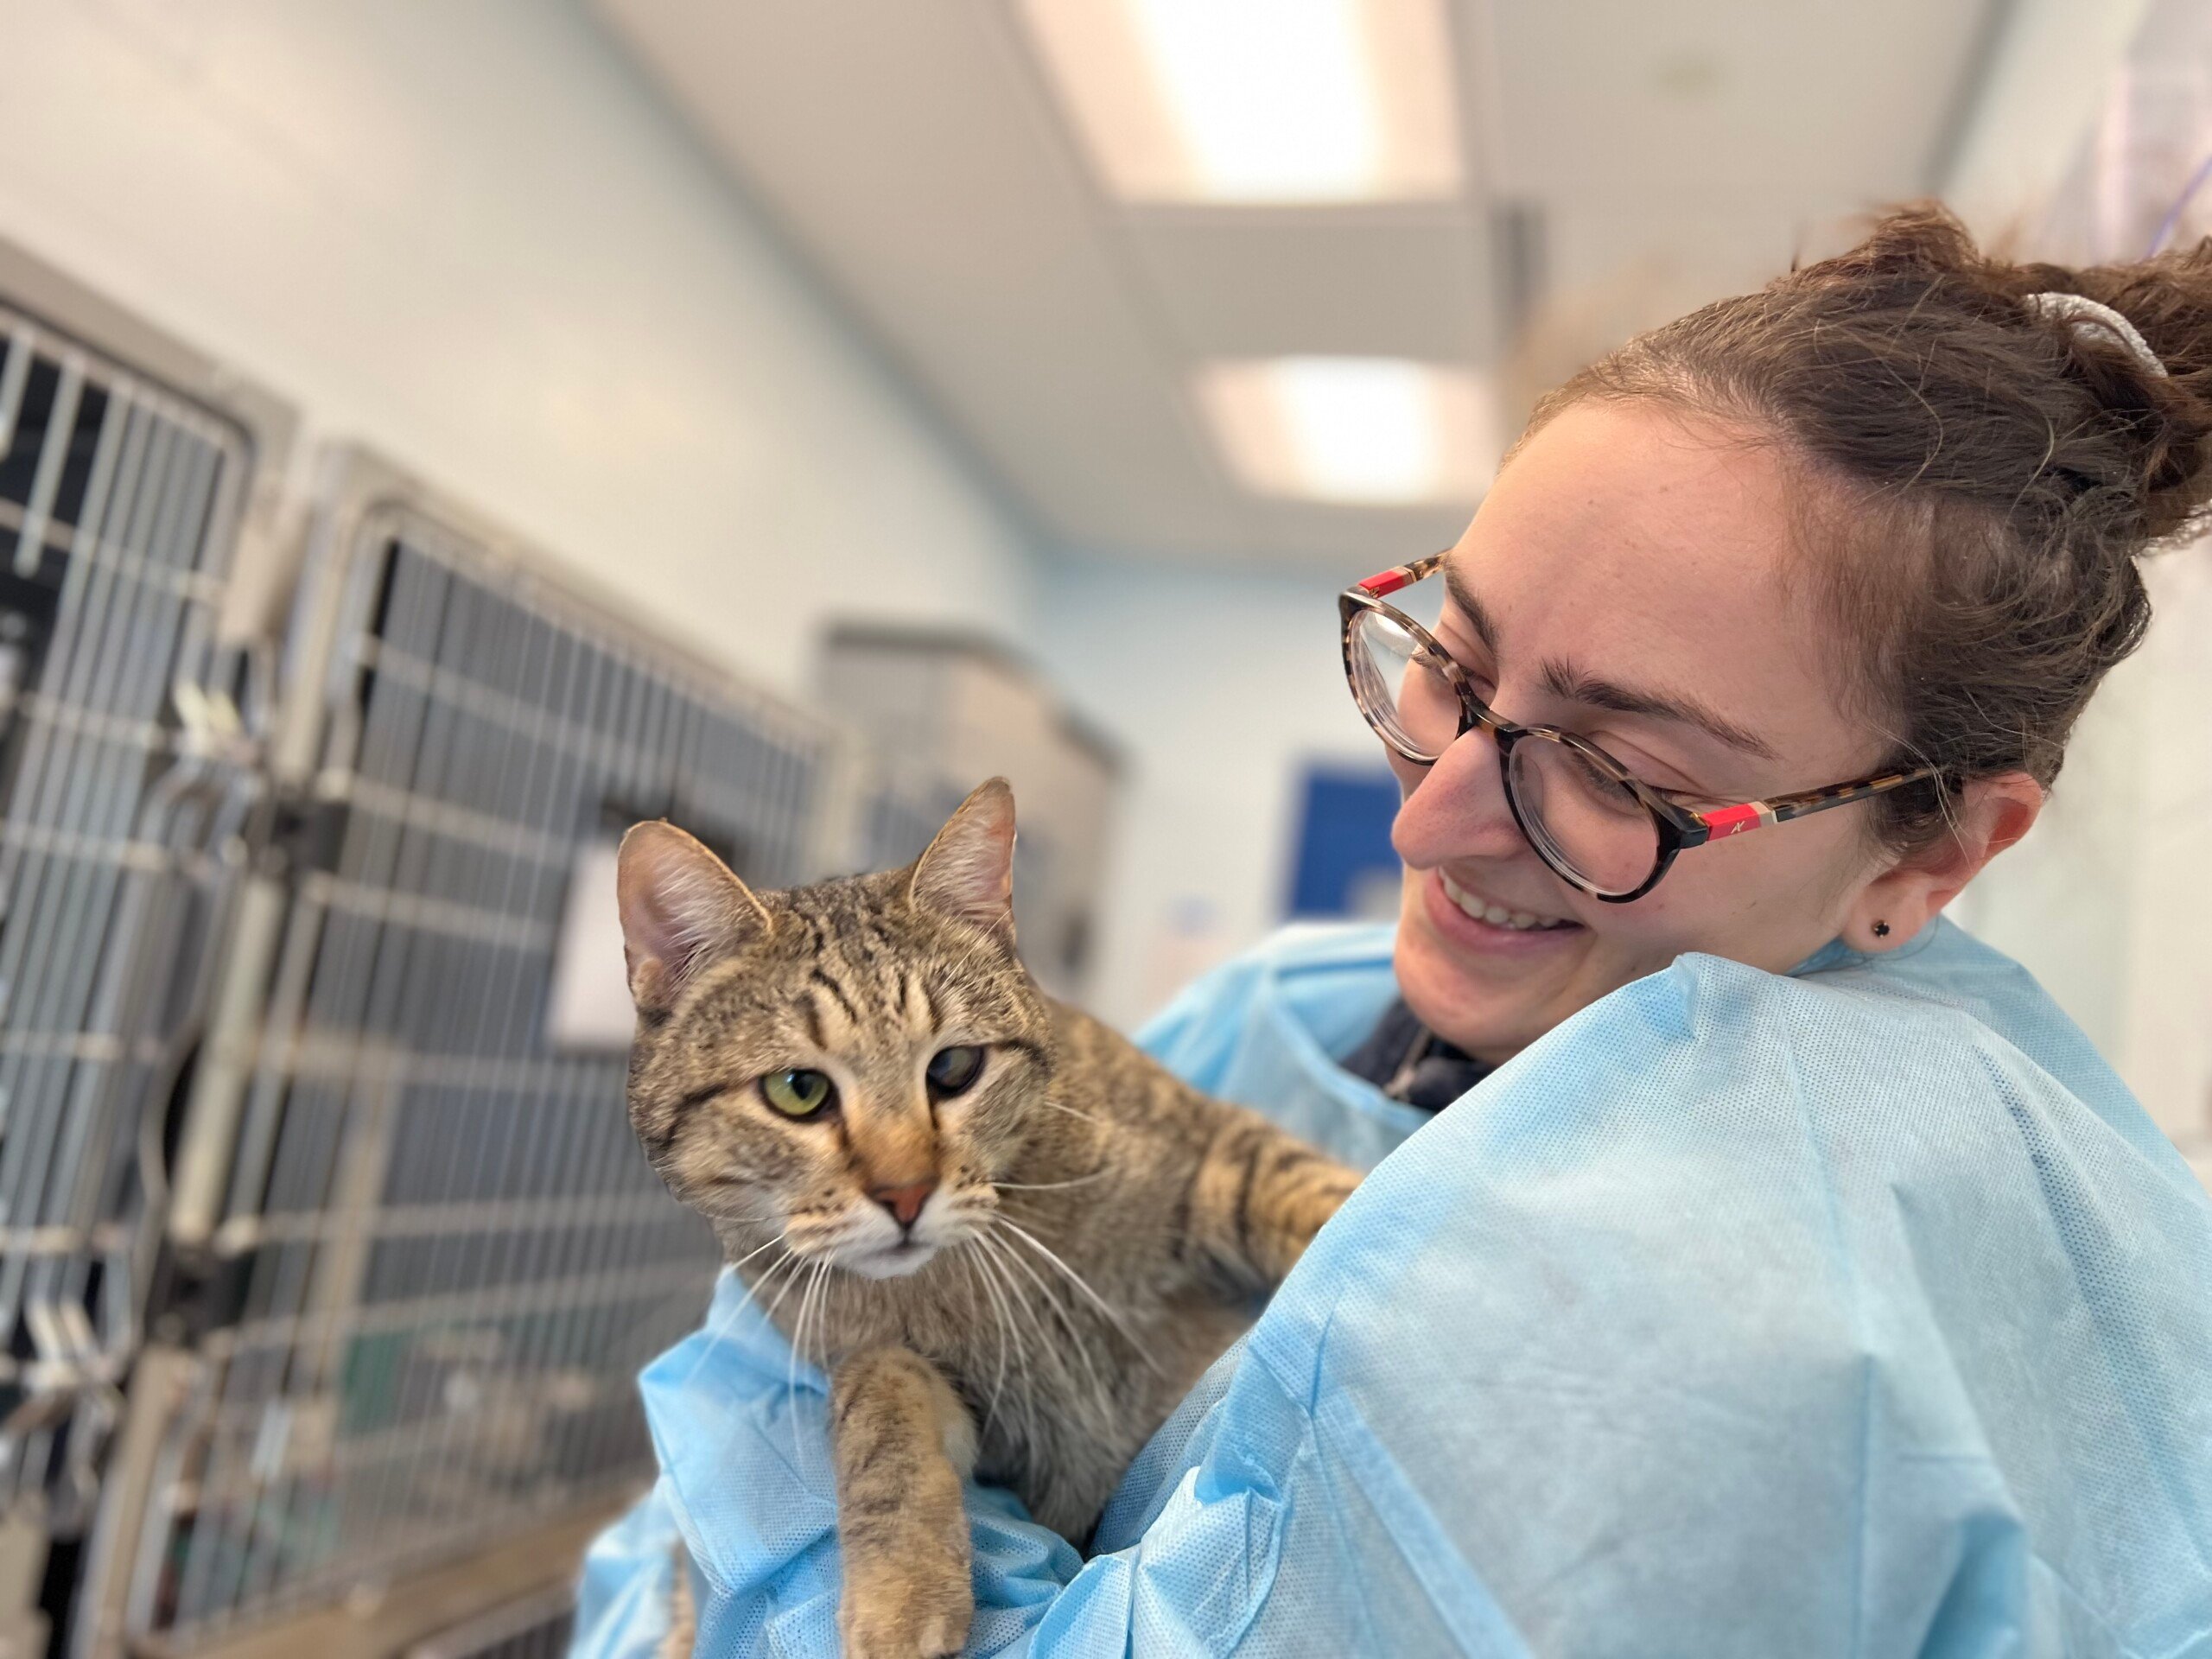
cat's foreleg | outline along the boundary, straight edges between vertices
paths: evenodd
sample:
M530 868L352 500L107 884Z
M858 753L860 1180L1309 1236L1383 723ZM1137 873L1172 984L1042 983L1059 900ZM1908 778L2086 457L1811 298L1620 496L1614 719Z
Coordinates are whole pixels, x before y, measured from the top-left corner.
M831 1433L844 1575L839 1625L846 1659L932 1659L962 1651L973 1614L969 1532L961 1490L976 1457L976 1432L970 1414L940 1372L929 1362L904 1347L885 1347L861 1352L839 1363L833 1380Z
M1192 1239L1221 1268L1253 1288L1271 1290L1295 1263L1311 1241L1357 1184L1360 1176L1257 1116L1240 1109L1224 1108L1224 1116L1194 1175L1188 1209L1188 1230Z

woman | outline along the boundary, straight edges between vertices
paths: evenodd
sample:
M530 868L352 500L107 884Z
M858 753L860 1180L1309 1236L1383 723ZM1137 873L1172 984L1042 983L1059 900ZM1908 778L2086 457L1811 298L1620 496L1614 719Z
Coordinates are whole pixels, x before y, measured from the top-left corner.
M1938 210L1893 214L1858 249L1640 338L1545 400L1458 546L1345 594L1345 667L1405 790L1394 836L1407 873L1394 944L1366 932L1296 933L1194 988L1147 1036L1168 1065L1376 1169L1268 1308L1133 1469L1087 1563L989 1492L975 1494L978 1652L1654 1654L2212 1653L2212 1204L2115 1077L2027 976L1940 919L1948 901L2033 824L2082 704L2147 621L2136 557L2196 525L2212 486L2212 245L2139 266L2081 271L1986 261ZM832 1653L836 1569L828 1501L789 1466L780 1339L751 1320L678 1347L645 1381L666 1477L588 1569L579 1651L652 1652L677 1527L699 1573L702 1653ZM1433 630L1401 607L1447 588Z

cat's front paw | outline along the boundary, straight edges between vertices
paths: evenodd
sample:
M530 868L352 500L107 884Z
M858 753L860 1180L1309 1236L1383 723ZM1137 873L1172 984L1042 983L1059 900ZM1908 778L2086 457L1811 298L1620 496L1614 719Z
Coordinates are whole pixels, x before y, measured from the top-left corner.
M852 1356L838 1365L832 1384L832 1427L844 1569L840 1624L846 1659L932 1659L961 1652L972 1618L969 1537L961 1481L974 1456L974 1433L965 1408L932 1363L905 1348L885 1347Z
M953 1659L963 1650L973 1615L973 1598L965 1560L961 1561L957 1576L916 1567L874 1571L855 1580L849 1573L838 1618L844 1659Z

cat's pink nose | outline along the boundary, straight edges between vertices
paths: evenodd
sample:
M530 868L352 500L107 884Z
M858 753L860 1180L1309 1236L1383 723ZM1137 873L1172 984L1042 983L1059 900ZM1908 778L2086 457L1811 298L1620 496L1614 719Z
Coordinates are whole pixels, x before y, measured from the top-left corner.
M903 1228L911 1228L937 1185L933 1179L894 1187L870 1188L869 1196L889 1211Z

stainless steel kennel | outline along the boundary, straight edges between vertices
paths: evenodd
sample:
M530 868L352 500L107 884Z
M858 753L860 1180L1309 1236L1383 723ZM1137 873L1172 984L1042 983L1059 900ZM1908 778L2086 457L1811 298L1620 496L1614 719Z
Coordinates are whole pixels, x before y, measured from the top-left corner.
M0 1381L0 1640L35 1653L45 1638L32 1593L53 1541L81 1539L99 1507L100 1471L139 1344L160 1249L165 1189L162 1109L185 1065L227 909L234 866L226 857L258 791L239 705L260 681L223 626L237 553L266 514L265 481L280 469L290 425L281 406L98 301L17 249L0 245L0 1314L10 1332Z
M172 1645L377 1586L633 1485L652 1463L632 1385L637 1367L696 1321L717 1262L704 1227L668 1198L636 1150L622 1104L624 1008L594 1044L568 1046L549 1021L563 925L611 875L613 836L639 817L669 816L721 849L748 878L773 887L810 874L836 742L830 728L755 694L556 579L503 537L366 455L342 454L326 480L287 650L288 702L273 740L274 813L242 904L181 1135L169 1234L200 1272L187 1318L191 1380L167 1406L129 1574L125 1630Z
M300 536L270 533L292 423L283 408L14 250L0 247L0 1654L38 1653L62 1582L71 1653L537 1654L560 1643L576 1543L652 1467L632 1384L636 1367L697 1319L716 1261L705 1230L662 1192L635 1147L621 1103L625 1017L607 931L614 836L636 817L671 816L770 886L820 872L846 766L840 736L672 644L495 528L363 452L329 454ZM419 1617L354 1621L383 1634L331 1642L333 1610L379 1601ZM575 950L613 976L563 990ZM296 597L272 621L251 596L289 588ZM498 1577L453 1567L499 1558Z

